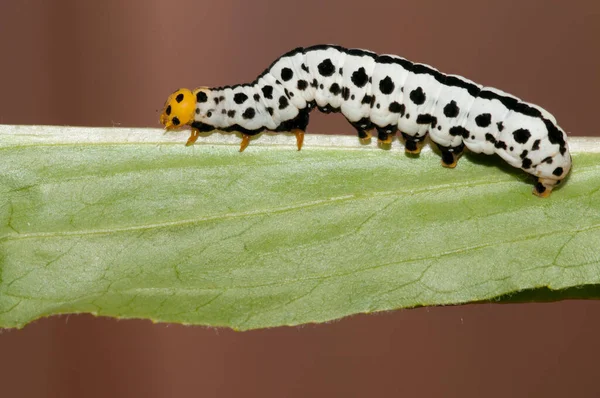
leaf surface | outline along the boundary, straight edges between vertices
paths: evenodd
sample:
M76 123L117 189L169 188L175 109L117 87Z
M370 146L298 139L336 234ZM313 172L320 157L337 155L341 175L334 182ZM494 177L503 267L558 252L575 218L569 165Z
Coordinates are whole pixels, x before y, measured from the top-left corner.
M600 142L592 140L571 139L574 167L569 180L545 200L531 195L532 181L525 173L507 166L498 157L465 155L455 170L441 168L439 156L429 149L416 158L407 157L398 141L390 151L359 145L355 137L307 135L303 151L295 151L293 135L261 136L242 154L238 153L239 137L215 134L201 138L194 147L184 147L186 132L166 135L155 129L104 129L0 125L0 327L20 327L40 317L63 313L89 313L107 316L248 329L326 321L353 314L429 305L459 304L503 297L501 301L542 301L567 298L600 298Z

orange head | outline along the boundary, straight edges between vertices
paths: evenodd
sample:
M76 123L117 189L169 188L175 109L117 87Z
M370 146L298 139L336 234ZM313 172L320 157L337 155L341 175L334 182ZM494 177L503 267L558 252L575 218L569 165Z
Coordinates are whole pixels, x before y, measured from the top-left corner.
M160 123L164 125L167 130L176 128L191 123L194 118L194 114L196 107L196 97L191 90L182 88L176 91L169 96L166 102L160 117Z

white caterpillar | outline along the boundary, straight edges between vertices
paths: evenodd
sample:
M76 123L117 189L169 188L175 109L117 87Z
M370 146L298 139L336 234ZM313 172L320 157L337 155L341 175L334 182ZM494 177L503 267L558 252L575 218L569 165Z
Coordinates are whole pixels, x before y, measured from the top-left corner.
M194 143L199 133L215 130L240 132L243 136L241 151L248 145L249 136L265 131L290 131L296 134L300 150L310 114L315 107L324 112L341 112L357 131L361 140L369 140L372 128L377 129L379 142L388 145L398 130L402 133L407 153L419 153L426 134L440 148L443 166L454 167L465 146L472 152L498 155L511 165L522 169L536 178L534 194L547 197L554 186L560 183L570 171L571 161L565 134L552 115L543 109L496 89L481 86L460 76L444 74L427 65L414 63L394 55L378 55L367 50L347 49L333 45L320 45L307 48L297 48L281 56L252 83L216 88L180 89L169 96L161 116L161 122L168 129L191 124L192 133L187 145Z

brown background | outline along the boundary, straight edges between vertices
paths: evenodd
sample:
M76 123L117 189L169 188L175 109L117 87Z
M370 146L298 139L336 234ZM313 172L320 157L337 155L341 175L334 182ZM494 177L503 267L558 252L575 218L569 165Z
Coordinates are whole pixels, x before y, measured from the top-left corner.
M291 48L319 43L332 43L397 54L511 93L549 109L572 135L598 135L598 93L600 89L600 1L406 1L396 0L343 1L157 1L59 1L0 1L0 123L157 127L158 113L167 95L179 86L224 85L253 80L277 56ZM7 397L202 396L235 397L373 396L472 397L560 396L599 397L598 362L600 351L600 302L569 302L548 304L484 305L408 310L368 316L357 316L328 324L237 333L229 330L93 318L89 316L65 316L37 321L23 329L0 333L0 392ZM353 133L340 116L314 114L308 131Z

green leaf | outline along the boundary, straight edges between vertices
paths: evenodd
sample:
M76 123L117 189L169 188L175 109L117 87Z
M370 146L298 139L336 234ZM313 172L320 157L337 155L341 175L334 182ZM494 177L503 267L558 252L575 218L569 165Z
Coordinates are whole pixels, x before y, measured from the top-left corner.
M600 297L600 142L592 140L571 139L574 167L569 180L545 200L532 195L533 182L525 173L507 166L496 157L465 155L454 170L442 168L438 154L426 150L417 158L407 157L398 142L388 151L358 144L356 137L307 135L303 151L294 151L295 141L291 135L261 135L240 155L238 136L216 134L201 138L195 146L185 148L186 132L164 134L156 129L98 129L0 125L0 327L20 327L37 318L59 313L82 313L247 329L327 321L352 314L428 305L455 304L502 298L502 302Z

